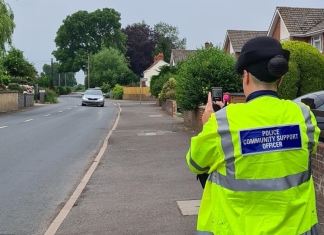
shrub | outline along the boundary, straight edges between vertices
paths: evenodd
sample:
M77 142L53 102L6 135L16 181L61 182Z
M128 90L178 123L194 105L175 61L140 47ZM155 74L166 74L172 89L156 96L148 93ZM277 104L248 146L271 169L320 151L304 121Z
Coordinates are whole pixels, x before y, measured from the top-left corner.
M67 86L65 86L67 94L70 94L72 91L71 87Z
M106 92L110 91L111 88L109 84L104 82L103 81L103 86L102 84L101 89L103 93L108 93Z
M176 78L177 83L176 90L176 101L179 107L183 110L192 110L207 102L207 95L213 85L214 86L222 87L224 92L238 92L242 91L242 85L241 76L234 72L235 59L231 56L226 54L223 50L218 47L212 47L204 49L199 49L194 55L190 56L180 66Z
M158 97L162 89L164 84L172 77L176 74L177 70L177 67L165 65L161 67L160 70L159 74L157 75L152 76L150 83L150 89L151 95L155 96L153 97Z
M57 89L60 95L66 95L67 94L67 90L66 87L60 86L58 86Z
M2 81L2 84L5 84L6 86L10 85L8 84L11 83L11 80L9 76L5 75L3 75L1 79L0 77L0 85Z
M45 102L53 103L57 103L58 102L57 98L57 94L55 90L52 90L47 88L45 91Z
M123 91L123 86L121 86L118 84L116 84L113 90L113 95L114 99L122 99Z
M18 93L23 93L24 89L24 88L17 83L11 83L8 85L8 89L10 90L14 90L20 92Z
M287 41L282 43L283 48L290 51L289 69L287 73L284 77L282 83L278 89L278 93L280 98L287 99L293 99L302 95L312 92L323 90L324 86L324 58L322 54L315 48L311 45L307 43L299 41Z
M163 87L159 96L159 98L163 100L164 101L168 99L175 99L175 92L176 80L174 78L170 78L163 86Z

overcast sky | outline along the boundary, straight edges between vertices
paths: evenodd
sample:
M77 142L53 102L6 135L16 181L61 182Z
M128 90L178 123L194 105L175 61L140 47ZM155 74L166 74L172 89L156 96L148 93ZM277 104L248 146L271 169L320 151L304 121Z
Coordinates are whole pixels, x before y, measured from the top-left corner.
M121 23L123 28L134 23L144 21L152 27L161 21L177 27L180 31L179 38L187 38L187 49L194 49L201 48L205 42L212 42L213 44L222 46L224 41L227 30L268 30L275 12L276 6L297 7L324 8L324 0L272 0L268 1L260 0L227 0L223 1L211 0L165 0L161 1L147 0L5 0L11 7L14 13L16 26L13 37L13 45L18 49L24 52L24 56L30 62L34 64L39 73L42 71L42 67L45 63L50 64L51 58L56 61L51 52L57 48L54 41L58 28L62 25L62 21L68 16L80 10L85 10L89 12L104 8L112 8L121 14ZM78 83L83 83L83 73L79 72L77 76Z

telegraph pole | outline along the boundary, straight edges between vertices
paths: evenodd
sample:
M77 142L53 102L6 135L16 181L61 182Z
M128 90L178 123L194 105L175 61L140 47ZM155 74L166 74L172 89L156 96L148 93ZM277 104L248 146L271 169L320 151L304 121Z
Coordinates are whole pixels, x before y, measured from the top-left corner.
M51 58L51 78L50 87L53 88L54 87L54 83L53 70L53 58Z
M89 53L88 56L88 88L90 88L90 62Z

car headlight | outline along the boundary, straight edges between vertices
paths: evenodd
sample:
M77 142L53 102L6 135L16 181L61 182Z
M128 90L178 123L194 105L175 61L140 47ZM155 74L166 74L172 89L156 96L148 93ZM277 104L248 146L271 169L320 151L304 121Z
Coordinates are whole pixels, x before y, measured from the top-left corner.
M89 100L85 97L82 97L82 100Z
M100 101L101 101L104 99L102 98L97 99Z

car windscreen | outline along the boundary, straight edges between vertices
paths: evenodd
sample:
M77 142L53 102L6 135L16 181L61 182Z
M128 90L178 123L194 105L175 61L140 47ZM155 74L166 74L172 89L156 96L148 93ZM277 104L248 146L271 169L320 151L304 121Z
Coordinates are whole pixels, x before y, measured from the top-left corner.
M102 95L102 92L99 90L87 90L85 93L85 95Z

